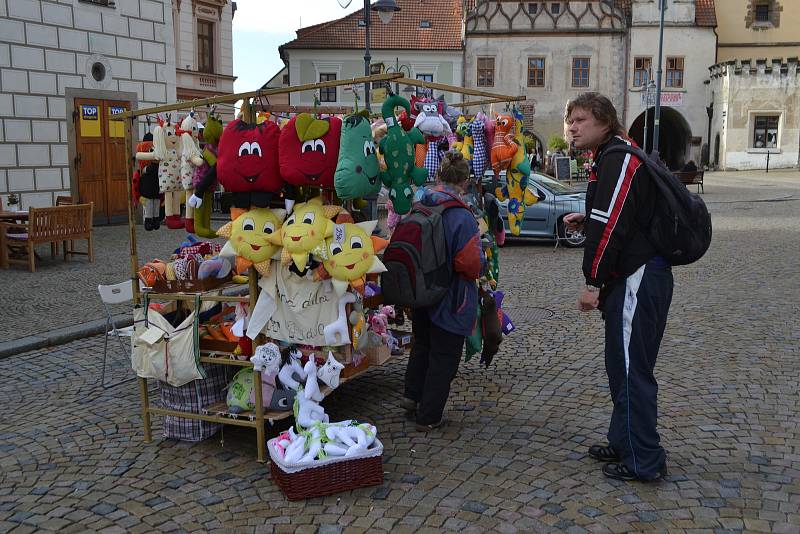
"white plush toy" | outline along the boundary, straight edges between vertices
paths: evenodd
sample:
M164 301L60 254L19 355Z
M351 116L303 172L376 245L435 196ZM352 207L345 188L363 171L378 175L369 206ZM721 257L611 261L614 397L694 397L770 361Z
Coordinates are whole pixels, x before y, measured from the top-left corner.
M281 367L278 376L282 384L286 387L296 390L300 387L300 383L292 376L296 374L301 381L306 379L304 368L300 365L300 361L302 354L299 350L294 349L289 352L289 361Z
M325 326L323 332L325 342L330 345L338 344L350 344L349 330L347 320L347 315L345 309L347 304L356 302L356 297L353 293L347 292L339 298L338 307L338 317L334 322Z
M255 355L249 359L253 364L255 371L264 372L269 375L275 375L279 372L281 360L281 355L278 346L273 343L267 343L256 348Z
M316 402L320 402L324 399L324 395L320 391L317 379L317 368L314 354L311 354L308 359L307 363L304 367L304 371L306 375L306 380L303 392L306 399L315 401Z
M306 398L302 386L298 391L298 393L295 398L295 420L299 428L309 428L320 422L329 423L329 418L323 408L316 402Z
M339 362L338 362L331 351L329 351L326 363L318 369L317 374L318 378L324 383L333 389L337 388L340 382L340 374L345 365Z

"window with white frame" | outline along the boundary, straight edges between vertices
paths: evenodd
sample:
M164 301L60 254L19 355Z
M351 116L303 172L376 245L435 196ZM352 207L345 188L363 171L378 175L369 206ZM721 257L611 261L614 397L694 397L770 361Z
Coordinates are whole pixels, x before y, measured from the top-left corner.
M337 102L337 87L333 87L325 87L320 89L320 102ZM319 73L319 82L334 81L337 79L337 73Z
M778 148L778 136L780 115L755 115L753 118L753 129L752 148Z
M198 63L198 71L206 73L214 73L214 42L215 38L214 29L214 23L210 21L202 19L197 19Z

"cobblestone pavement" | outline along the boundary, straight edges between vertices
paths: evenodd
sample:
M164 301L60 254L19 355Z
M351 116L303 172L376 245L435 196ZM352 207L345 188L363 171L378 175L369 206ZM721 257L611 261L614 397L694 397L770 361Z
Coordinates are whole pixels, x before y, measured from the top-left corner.
M715 238L709 254L696 265L675 269L676 291L656 373L660 383L660 429L671 474L655 485L608 481L585 452L589 444L603 440L610 412L602 355L600 318L574 312L581 251L512 243L502 251L503 283L518 330L504 342L492 368L484 371L475 360L462 366L453 385L446 428L424 436L405 420L399 406L404 357L348 383L324 402L333 420L354 417L376 423L385 446L384 485L290 504L270 481L268 467L255 462L253 433L228 427L223 434L196 445L164 440L143 444L135 384L104 391L96 386L102 339L93 338L0 360L0 531L195 531L358 532L513 531L622 532L636 530L681 532L800 532L800 391L800 330L796 319L800 294L798 200L754 202L800 195L799 176L721 176L707 180L705 198L714 216Z

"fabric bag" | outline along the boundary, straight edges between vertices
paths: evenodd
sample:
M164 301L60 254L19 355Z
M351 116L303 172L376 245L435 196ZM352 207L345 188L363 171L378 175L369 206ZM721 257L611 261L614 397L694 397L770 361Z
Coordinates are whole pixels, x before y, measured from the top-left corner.
M158 383L161 406L166 409L195 414L204 414L207 407L225 400L225 391L228 381L228 366L222 365L204 364L203 369L207 376L204 380L194 380L180 387L175 387L163 382ZM221 429L222 425L203 420L191 419L178 416L166 415L163 419L163 430L165 438L191 442L196 442L204 440L212 436Z
M207 378L200 362L198 327L199 323L200 295L195 295L195 308L177 327L173 327L167 319L155 310L149 309L149 300L146 292L144 298L144 307L134 309L134 334L131 339L132 346L131 357L132 367L139 377L156 379L174 386L181 386L193 380Z
M637 147L625 145L616 145L608 148L602 155L618 152L631 153L643 161L662 201L656 201L648 234L648 238L658 252L662 256L672 265L686 265L699 260L709 248L712 237L712 227L711 218L705 203L699 195L690 192L687 187L662 164Z

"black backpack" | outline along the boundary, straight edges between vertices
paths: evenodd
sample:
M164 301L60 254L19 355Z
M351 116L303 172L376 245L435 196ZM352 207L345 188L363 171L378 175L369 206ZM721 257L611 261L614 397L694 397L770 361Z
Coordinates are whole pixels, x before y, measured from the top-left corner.
M452 263L448 256L443 217L445 211L452 208L468 208L460 201L454 199L435 206L426 206L420 203L414 203L409 213L403 218L394 231L389 244L383 254L382 260L387 270L381 276L381 287L385 303L411 308L424 308L436 304L447 294L452 278Z
M648 238L658 252L662 256L672 265L686 265L699 260L709 248L712 237L712 228L711 217L705 203L699 195L693 193L659 161L650 157L642 149L629 145L615 145L605 150L603 156L617 152L631 153L643 161L662 200L656 202L648 234Z

